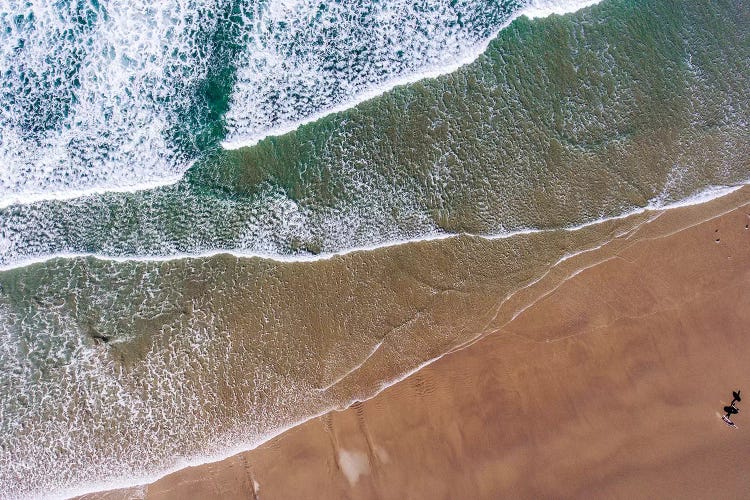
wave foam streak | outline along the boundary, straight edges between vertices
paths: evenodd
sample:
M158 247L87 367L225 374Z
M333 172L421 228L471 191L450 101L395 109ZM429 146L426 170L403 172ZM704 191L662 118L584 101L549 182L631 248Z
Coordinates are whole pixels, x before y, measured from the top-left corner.
M337 108L349 106L395 85L402 79L413 80L423 73L435 74L448 71L477 57L490 37L515 13L521 10L523 3L515 0L508 1L448 2L437 0L371 2L367 0L345 2L313 3L291 0L280 0L262 4L255 27L257 34L238 64L239 70L227 118L228 136L225 143L231 147L253 143L265 136L291 130L299 124Z

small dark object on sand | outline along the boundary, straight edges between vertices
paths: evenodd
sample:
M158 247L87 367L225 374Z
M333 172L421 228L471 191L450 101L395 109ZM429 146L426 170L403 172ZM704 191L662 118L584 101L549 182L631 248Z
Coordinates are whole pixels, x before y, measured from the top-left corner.
M735 401L737 402L741 402L740 392L742 391L738 390L737 391L733 391L733 399L731 403L729 404L734 405Z

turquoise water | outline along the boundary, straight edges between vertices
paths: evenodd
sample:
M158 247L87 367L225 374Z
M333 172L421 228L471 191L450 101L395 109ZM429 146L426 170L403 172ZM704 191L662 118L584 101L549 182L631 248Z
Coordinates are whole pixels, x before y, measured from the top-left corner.
M426 0L414 3L400 0L317 3L286 0L168 0L164 2L75 0L55 2L4 0L0 4L0 59L3 70L0 104L0 157L5 166L0 177L0 205L52 197L70 197L80 193L171 183L205 152L223 141L266 136L272 130L286 127L337 106L361 99L362 95L395 80L449 65L464 53L476 53L499 27L523 5L515 0L466 2Z
M420 251L403 250L381 267L365 259L286 263L232 256L187 259L183 255L222 252L296 258L401 240L458 233L495 234L530 228L553 230L680 199L714 185L734 185L749 180L750 9L740 1L611 1L563 16L518 19L487 42L522 6L516 2L365 2L317 4L298 2L174 2L157 6L103 2L0 2L3 70L0 104L0 411L0 488L10 497L159 474L180 458L223 453L229 443L248 443L297 418L340 401L318 391L413 317L439 292L461 288L470 275L444 289L427 270L412 283L409 256L419 260ZM520 246L492 258L515 272L545 265L544 248ZM459 260L475 273L484 272L469 243L430 264L451 277ZM339 112L316 118L405 80L450 70L447 74L405 84ZM175 257L168 262L99 260L68 255L91 254L106 257ZM482 55L464 67L453 66L480 51ZM502 282L504 274L488 275L488 282Z

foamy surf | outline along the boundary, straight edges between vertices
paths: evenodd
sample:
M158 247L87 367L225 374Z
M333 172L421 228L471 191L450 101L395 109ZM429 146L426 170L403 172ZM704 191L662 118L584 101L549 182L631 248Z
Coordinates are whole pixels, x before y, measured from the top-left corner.
M304 7L304 2L280 2L269 5L263 21L271 25L291 18L287 32L266 41L261 52L248 51L241 66L227 117L229 135L221 142L225 148L236 149L253 145L267 137L281 135L328 115L346 110L399 86L450 73L462 66L471 63L485 51L489 42L515 19L524 15L533 18L570 13L595 4L600 0L531 0L516 7L510 1L508 12L500 3L494 8L481 2L474 6L461 4L448 6L442 2L423 2L418 11L412 2L394 1L371 6L354 2L334 6L331 19L312 28L302 21L317 17L317 7ZM332 63L328 67L324 62L332 57L336 61L353 60L362 48L363 38L376 53L368 52L368 65L355 71ZM294 43L301 37L320 37L335 23L337 33L342 25L347 27L319 48L312 44L298 55ZM269 64L279 69L270 74L256 70ZM465 29L461 24L465 18L473 19L473 29ZM274 78L274 85L268 85L268 78ZM298 93L299 88L306 88L307 92Z
M560 2L553 0L530 0L522 10L522 14L532 19L545 17L556 14L560 15L574 12L583 8L599 3L602 0L570 0L566 2Z
M225 148L240 148L269 136L282 134L331 113L345 110L397 86L450 72L476 59L499 30L521 14L536 16L569 12L595 2L568 1L481 3L468 5L429 0L417 5L400 0L381 3L353 2L325 6L294 1L243 2L238 11L222 18L225 5L219 0L178 0L157 5L125 2L58 4L4 0L0 5L2 31L0 61L5 68L0 126L0 208L44 200L71 199L96 193L134 191L176 183L197 157L195 136L221 125L209 120L225 122L223 135L201 139L203 145L221 142ZM202 85L231 89L230 102L224 116L210 118ZM230 80L216 84L217 77Z
M172 182L190 166L190 160L169 135L179 117L179 110L192 105L191 88L205 77L208 57L193 45L197 33L213 29L210 18L200 19L200 12L212 11L215 2L198 0L187 2L109 2L105 3L22 1L1 1L0 65L6 69L2 77L0 128L0 205L66 198L113 190L133 189Z
M202 259L225 255L241 258L255 258L283 263L303 262L313 262L332 259L358 252L370 252L390 247L448 239L470 235L477 238L488 239L505 239L527 234L556 232L560 230L573 232L610 221L619 220L649 211L655 212L706 203L728 195L750 184L750 180L742 184L727 186L711 186L677 201L665 202L655 199L645 206L636 208L613 216L599 218L579 224L550 229L527 228L511 231L505 231L489 234L447 233L433 233L406 239L395 239L369 245L354 246L331 252L324 252L317 254L287 255L277 253L245 251L240 249L222 248L202 252L155 255L133 255L121 256L90 252L65 252L38 256L0 265L0 272L12 270L46 262L55 259L91 258L102 261L121 262L166 262L187 259ZM9 243L0 238L0 254L9 248Z
M147 191L175 184L182 178L182 175L174 175L176 176L160 178L156 181L146 182L139 184L115 186L111 187L93 187L85 189L73 189L65 191L51 192L44 193L38 192L34 192L19 194L14 194L0 200L0 209L6 208L15 205L29 205L45 201L66 201L109 193L135 193L141 191Z
M650 112L661 98L663 78L655 71L642 75L642 49L622 38L613 54L608 24L595 20L596 9L580 15L537 22L524 21L495 39L485 57L447 77L429 80L374 99L360 110L333 116L280 141L270 141L241 152L221 151L202 159L174 185L137 191L127 185L114 188L118 195L105 188L29 194L24 203L6 203L0 210L1 266L7 269L60 256L89 255L104 258L174 259L230 252L237 255L302 258L459 232L489 235L527 228L557 228L587 223L643 207L656 192L667 202L709 184L731 183L746 178L740 155L744 135L737 132L744 119L742 108L726 116L725 129L708 131L699 121L713 117L713 109L700 110L704 95L730 101L736 97L718 91L717 78L694 79L704 60L714 59L715 47L701 43L693 47L693 69L680 76L686 85L701 83L694 96L677 96L663 113ZM697 122L663 149L643 148L641 141L628 139L660 134L666 122L673 123L691 109ZM724 158L718 166L698 152L672 154L697 143L701 133L722 134L710 156ZM659 40L652 40L655 67L682 68L684 52L671 53ZM265 22L285 12L311 19L302 3L260 8L257 20ZM554 44L563 63L557 64L539 57L550 26L562 27ZM566 11L585 4L534 2L528 12ZM587 28L587 39L572 35L568 25L579 24ZM685 36L685 22L666 25L674 36ZM575 88L589 89L586 100L575 95ZM560 107L560 96L572 93L567 106ZM358 20L360 25L381 11L375 11ZM638 7L628 6L625 14L632 17ZM643 172L642 165L654 162L650 172ZM506 18L526 12L521 7ZM635 103L632 95L648 96Z

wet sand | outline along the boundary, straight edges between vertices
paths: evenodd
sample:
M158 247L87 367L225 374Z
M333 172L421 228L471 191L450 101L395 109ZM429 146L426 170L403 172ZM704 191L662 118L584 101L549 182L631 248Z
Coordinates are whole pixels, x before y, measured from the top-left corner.
M403 498L594 497L598 498L743 496L750 488L743 459L750 444L750 409L735 417L740 429L730 429L720 419L720 409L731 400L731 389L750 389L750 209L750 189L746 188L711 203L651 214L651 220L600 247L565 260L542 278L500 302L480 339L447 355L369 399L299 425L255 449L216 463L183 469L144 487L90 495L86 498ZM458 324L465 320L459 307L452 314ZM365 385L356 372L347 383Z

